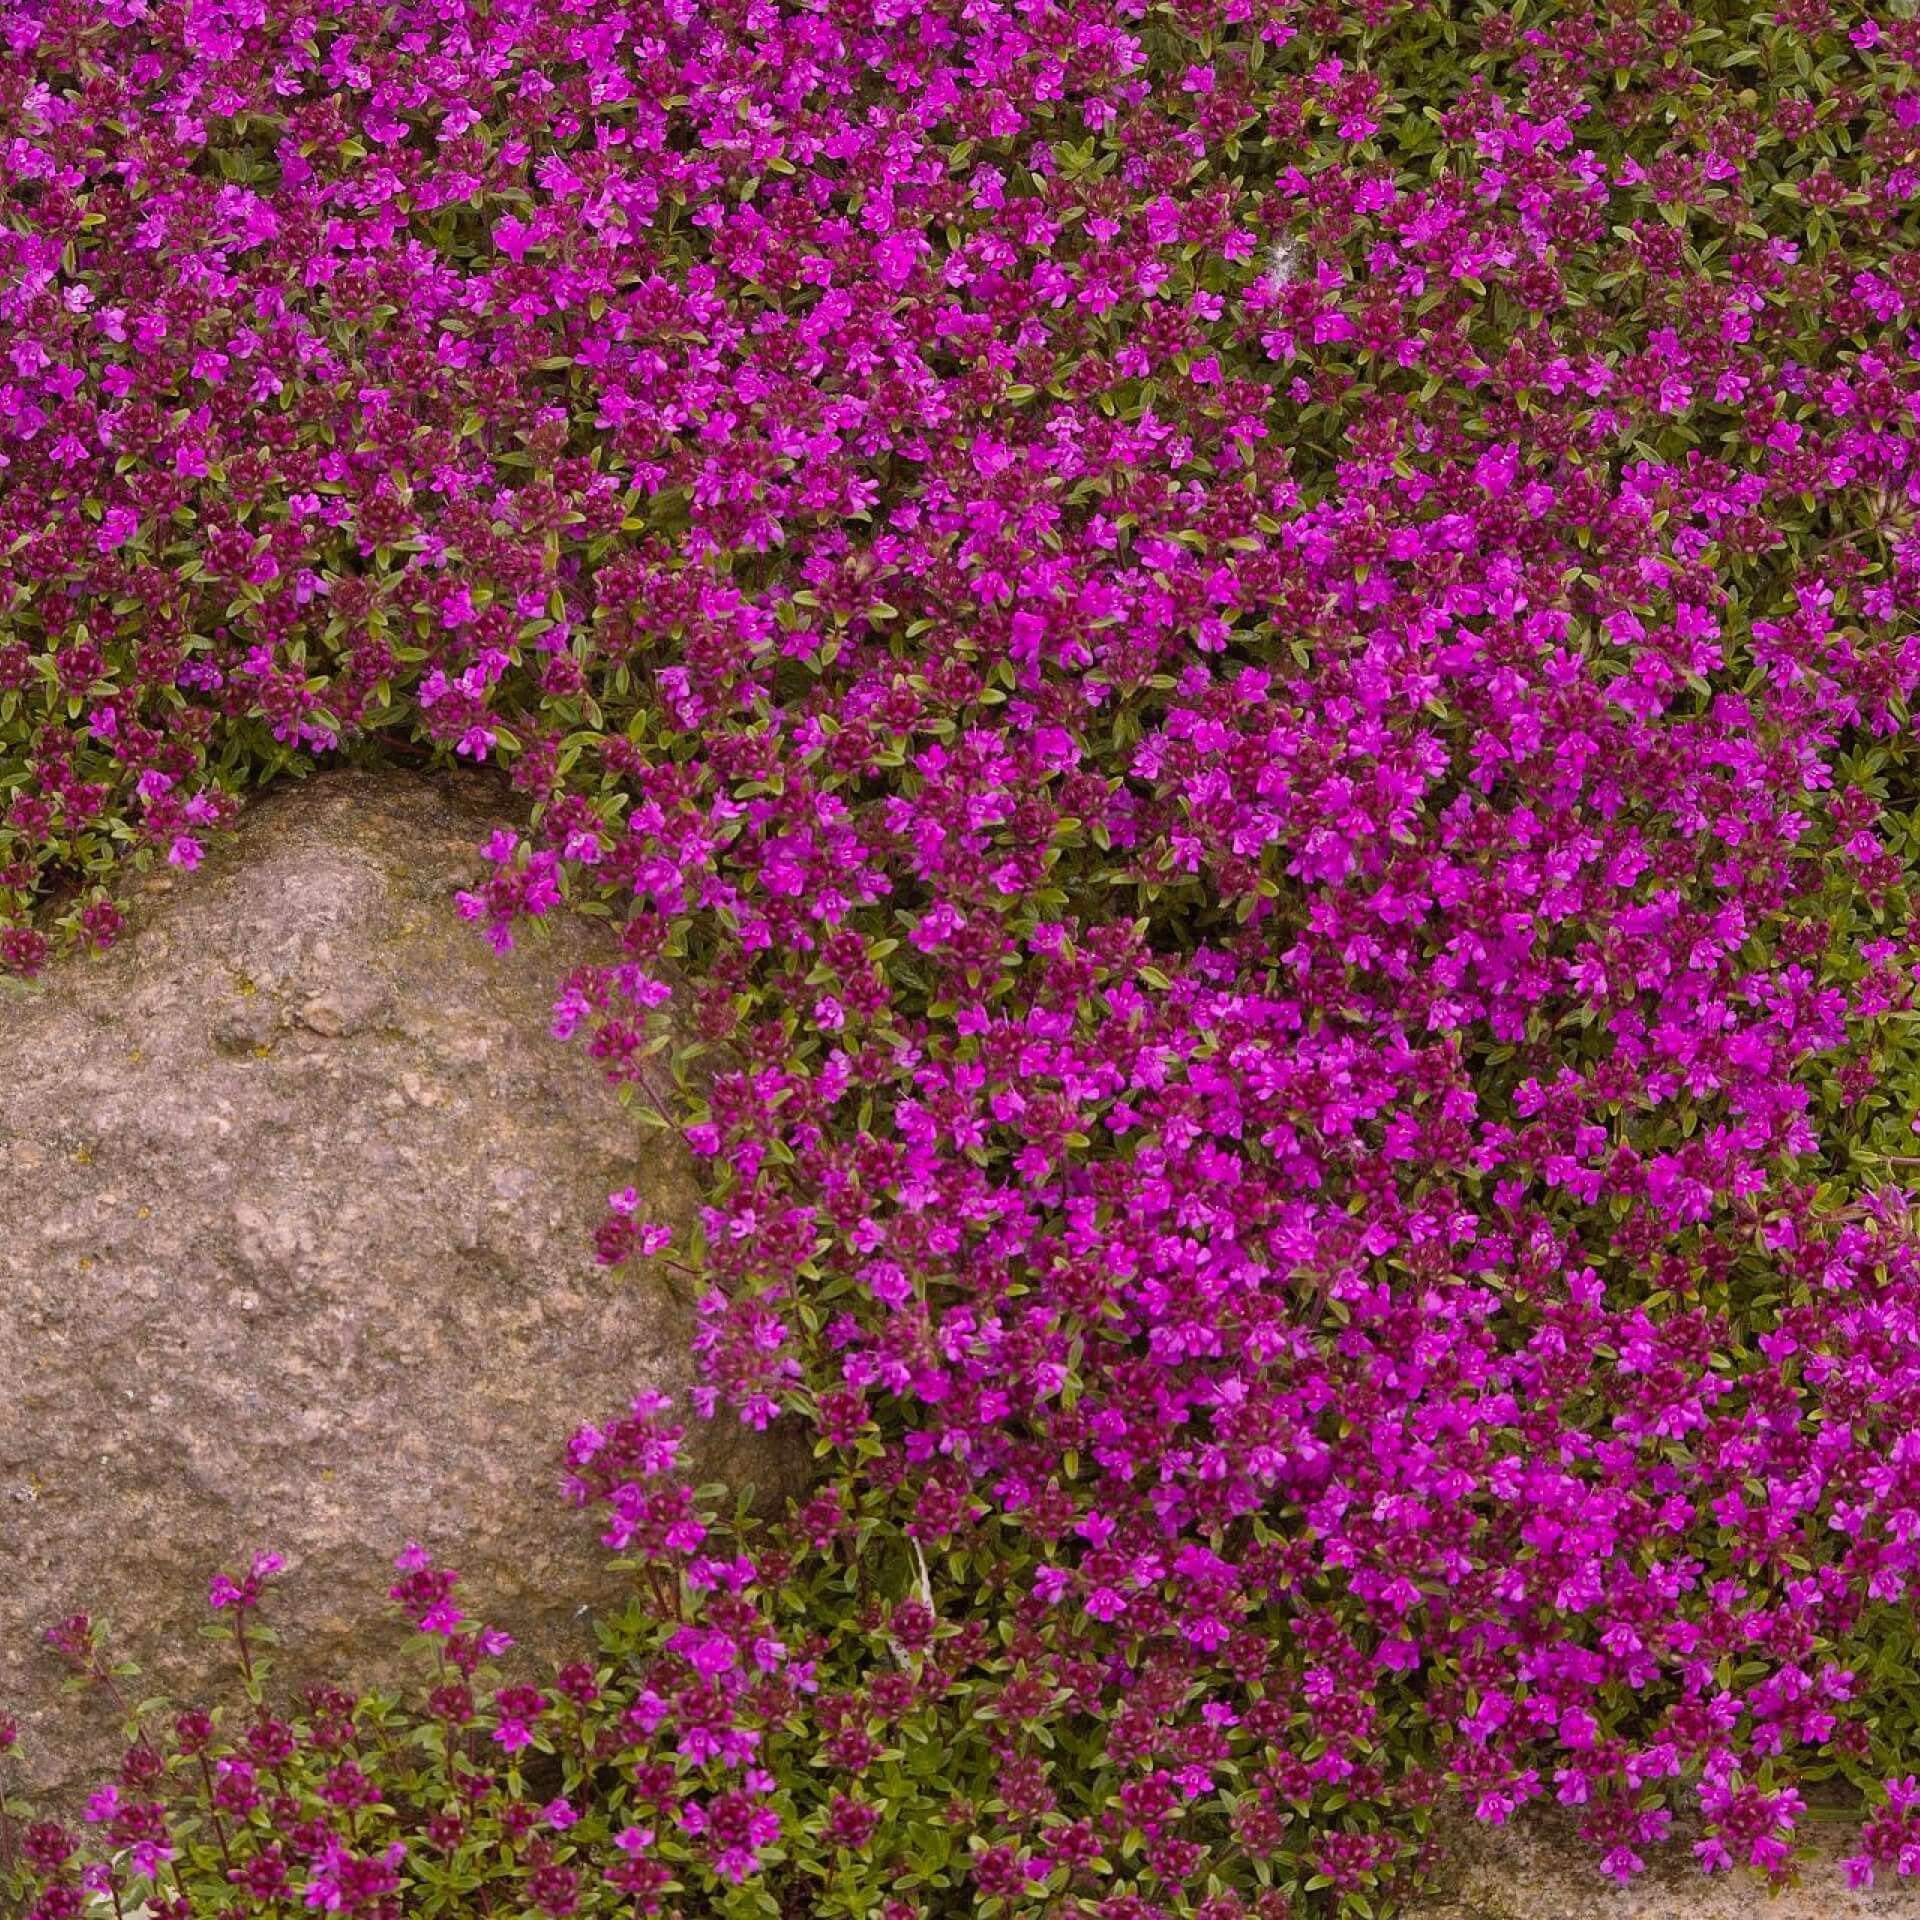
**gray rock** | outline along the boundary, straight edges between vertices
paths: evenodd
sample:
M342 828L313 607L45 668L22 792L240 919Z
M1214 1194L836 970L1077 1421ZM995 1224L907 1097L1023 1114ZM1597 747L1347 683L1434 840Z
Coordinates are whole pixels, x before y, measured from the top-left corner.
M107 956L58 965L41 988L0 998L0 1701L19 1713L31 1787L57 1804L118 1757L112 1715L62 1702L42 1629L77 1610L111 1621L115 1647L142 1666L141 1692L188 1701L225 1676L222 1650L201 1637L209 1576L272 1548L289 1562L270 1620L287 1638L273 1684L391 1681L403 1635L386 1621L391 1554L412 1538L461 1570L471 1607L546 1658L585 1646L575 1611L617 1593L591 1524L557 1498L558 1450L577 1423L618 1413L638 1390L685 1386L692 1302L663 1268L614 1276L595 1266L590 1237L610 1190L638 1183L655 1217L688 1217L694 1193L678 1150L634 1123L588 1059L547 1035L556 981L605 937L580 918L499 958L457 914L452 895L480 875L475 846L512 808L495 784L345 772L267 793L198 873L151 875L133 897L128 936ZM791 1488L797 1465L786 1449L694 1423L698 1465L711 1477Z
M1762 1877L1744 1868L1707 1877L1699 1872L1688 1849L1697 1832L1676 1824L1674 1839L1643 1851L1648 1869L1625 1888L1600 1874L1597 1856L1564 1815L1545 1811L1496 1829L1470 1822L1450 1828L1444 1849L1446 1864L1433 1893L1408 1905L1397 1920L1756 1920L1907 1920L1920 1911L1920 1884L1882 1869L1874 1889L1850 1890L1840 1862L1858 1846L1859 1819L1811 1815L1802 1825L1807 1837L1795 1884L1770 1893Z

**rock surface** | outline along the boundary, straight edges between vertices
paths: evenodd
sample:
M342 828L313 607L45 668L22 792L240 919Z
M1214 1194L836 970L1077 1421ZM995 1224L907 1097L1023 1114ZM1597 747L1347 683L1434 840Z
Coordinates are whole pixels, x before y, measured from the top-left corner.
M639 1130L583 1054L547 1037L556 980L601 937L583 920L499 958L457 914L452 895L479 875L475 845L513 809L497 786L348 771L267 793L195 875L155 874L133 898L128 934L109 955L58 967L41 989L0 997L0 1698L20 1715L30 1787L56 1804L118 1757L111 1715L58 1700L58 1667L38 1642L47 1623L81 1609L113 1623L113 1645L141 1666L140 1691L188 1701L225 1676L222 1649L202 1639L208 1578L269 1547L289 1561L272 1616L288 1643L273 1684L394 1678L402 1634L386 1622L390 1555L412 1537L461 1570L472 1607L543 1656L582 1644L574 1610L615 1593L590 1524L556 1497L557 1453L574 1424L621 1410L637 1390L683 1386L692 1306L659 1269L613 1277L595 1265L589 1237L611 1189L637 1182L656 1217L686 1216L693 1190L665 1135ZM713 1429L695 1459L713 1477L768 1486L791 1474L784 1455Z
M1600 1875L1595 1855L1562 1820L1550 1815L1498 1828L1476 1827L1453 1836L1439 1889L1405 1909L1398 1920L1759 1920L1909 1920L1920 1911L1920 1884L1882 1871L1875 1889L1850 1890L1839 1861L1857 1845L1858 1823L1850 1819L1815 1823L1796 1884L1771 1896L1760 1877L1744 1872L1702 1876L1680 1840L1647 1851L1648 1870L1624 1889Z

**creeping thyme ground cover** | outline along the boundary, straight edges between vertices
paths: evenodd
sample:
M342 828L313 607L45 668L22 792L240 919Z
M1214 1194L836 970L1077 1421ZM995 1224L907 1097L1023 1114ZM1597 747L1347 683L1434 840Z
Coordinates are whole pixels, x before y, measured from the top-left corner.
M1920 1062L1911 907L1920 789L1908 704L1920 674L1920 27L1899 8L1167 0L0 0L0 954L15 975L116 936L118 876L145 860L192 868L249 786L355 756L497 764L534 809L462 908L498 943L566 911L607 916L623 959L559 982L555 1020L707 1176L694 1244L612 1196L601 1258L681 1262L704 1290L701 1413L810 1432L817 1489L778 1523L703 1498L677 1476L674 1413L648 1402L573 1441L567 1485L634 1576L634 1602L558 1676L528 1675L417 1550L394 1588L432 1652L419 1702L329 1689L277 1706L263 1671L271 1555L213 1588L244 1670L225 1708L130 1708L128 1757L83 1824L0 1814L0 1870L33 1920L105 1914L997 1916L1382 1915L1433 1861L1436 1815L1573 1808L1605 1871L1629 1879L1678 1816L1704 1869L1787 1873L1818 1802L1855 1805L1854 1878L1919 1872L1920 1232L1908 1211ZM54 1631L78 1678L126 1694L94 1625Z

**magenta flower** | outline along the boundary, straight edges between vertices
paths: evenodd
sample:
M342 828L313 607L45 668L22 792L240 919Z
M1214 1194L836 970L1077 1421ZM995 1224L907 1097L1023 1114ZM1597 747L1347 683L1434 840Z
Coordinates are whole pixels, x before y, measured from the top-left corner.
M96 538L97 549L102 553L111 553L124 546L134 538L139 526L138 514L126 507L113 507L106 513Z
M1795 1774L1898 1775L1898 1622L1920 1575L1920 1253L1912 1230L1920 468L1920 23L1804 0L1700 30L1686 8L1453 10L1225 5L619 7L600 0L357 9L0 3L11 113L0 333L0 968L30 976L112 936L128 859L194 869L255 781L364 755L487 767L514 804L456 909L502 954L529 922L585 910L605 948L552 988L552 1031L693 1158L699 1215L673 1240L628 1188L582 1226L603 1269L666 1251L697 1300L687 1417L807 1424L816 1478L779 1526L716 1509L680 1472L686 1436L651 1405L576 1434L562 1485L635 1575L634 1655L494 1713L496 1748L595 1741L647 1820L699 1819L670 1864L456 1788L401 1814L510 1876L480 1891L526 1912L657 1911L761 1870L766 1797L792 1793L804 1841L888 1848L934 1820L967 1834L958 1900L1237 1911L1298 1880L1329 1906L1398 1906L1442 1795L1505 1822L1550 1788L1611 1874L1630 1879L1676 1812L1703 1819L1702 1868L1782 1869L1802 1832ZM262 1783L129 1757L102 1845L159 1848L172 1795L204 1800L169 1903L309 1904L374 1920L403 1897L380 1845L283 1818L277 1779L370 1745L328 1704L228 1730ZM390 1591L434 1641L433 1727L471 1745L478 1665L507 1649L415 1547ZM1920 1864L1916 1809L1889 1787L1863 1811L1859 1874ZM17 1839L35 1920L77 1920L64 1838ZM209 1588L243 1661L266 1566ZM956 1803L891 1758L930 1722ZM89 1685L114 1684L85 1619L54 1643ZM865 1819L896 1772L913 1817Z

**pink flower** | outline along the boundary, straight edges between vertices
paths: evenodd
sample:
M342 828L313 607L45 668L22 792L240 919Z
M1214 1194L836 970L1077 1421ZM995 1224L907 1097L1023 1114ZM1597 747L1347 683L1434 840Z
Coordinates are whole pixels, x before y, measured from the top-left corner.
M758 1857L750 1847L734 1846L721 1849L714 1857L714 1870L720 1878L732 1884L741 1884L759 1870Z
M917 233L899 231L890 234L874 245L871 255L873 270L880 282L891 291L897 292L905 288L920 257L928 250L926 240Z
M129 1856L131 1869L135 1876L158 1883L162 1865L175 1859L175 1850L165 1842L144 1839L135 1842Z
M1643 1859L1629 1848L1623 1846L1612 1849L1602 1861L1602 1872L1624 1886L1644 1870L1645 1864Z
M101 553L110 553L129 543L137 533L139 524L138 516L131 508L115 507L107 510L96 538L96 546Z
M494 244L518 266L523 262L528 251L538 243L533 228L518 218L508 217L496 222L493 231Z

